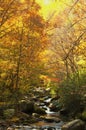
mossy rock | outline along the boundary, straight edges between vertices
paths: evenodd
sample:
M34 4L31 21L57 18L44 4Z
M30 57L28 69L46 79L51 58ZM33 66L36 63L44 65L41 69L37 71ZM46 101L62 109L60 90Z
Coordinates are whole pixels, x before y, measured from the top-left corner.
M21 111L28 114L32 114L34 111L34 103L32 102L28 102L24 101L20 103L20 107Z
M3 114L5 118L9 118L13 117L15 113L15 109L7 109L3 111Z
M86 121L86 110L83 111L81 116L82 120Z
M35 106L34 109L35 113L40 114L41 115L46 114L46 113L44 109L37 106Z

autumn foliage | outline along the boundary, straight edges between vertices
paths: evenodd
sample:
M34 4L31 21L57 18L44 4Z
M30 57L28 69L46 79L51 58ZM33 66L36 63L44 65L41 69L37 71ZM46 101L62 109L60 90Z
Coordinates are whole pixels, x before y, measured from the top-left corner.
M9 92L10 93L12 97L13 92L14 94L15 95L20 88L22 92L26 92L24 91L28 90L29 86L33 86L35 87L38 85L39 75L44 72L43 71L44 66L44 62L42 62L41 54L45 49L48 43L47 37L45 36L44 31L46 23L43 18L43 17L40 16L39 11L40 7L35 1L29 0L21 1L23 0L17 1L19 0L1 0L0 3L0 78L0 91L1 99L3 99L3 95L9 96ZM2 95L2 93L4 89L4 93ZM16 99L18 96L19 95L16 95Z
M58 12L54 11L45 21L39 11L41 10L41 5L37 4L35 0L0 0L0 101L8 101L11 96L12 101L16 101L26 94L28 94L30 88L34 89L34 87L39 87L41 86L46 88L47 84L50 89L55 89L56 93L60 82L62 82L62 87L60 93L64 105L69 95L74 96L70 94L75 88L77 91L77 95L81 96L79 101L84 94L84 90L82 90L83 86L86 88L86 83L82 79L83 76L86 71L86 14L86 0L70 0L68 3L64 0L63 1L65 7L62 11ZM47 82L45 86L41 85L40 81L42 76L44 81ZM66 89L68 89L69 94L66 98ZM54 3L58 3L55 0ZM79 95L80 91L82 93Z

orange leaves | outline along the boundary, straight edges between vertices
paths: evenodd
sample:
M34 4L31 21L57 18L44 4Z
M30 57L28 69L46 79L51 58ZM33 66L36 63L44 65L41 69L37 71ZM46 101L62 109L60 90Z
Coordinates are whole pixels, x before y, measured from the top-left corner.
M45 75L41 75L40 78L41 79L45 82L47 83L50 82L56 82L56 83L60 82L60 79L58 78L50 77Z
M4 18L7 17L7 19L4 19L4 23L0 28L0 33L2 30L2 34L3 36L1 40L0 38L0 56L1 54L0 61L0 71L2 71L2 77L4 77L4 73L8 74L9 76L9 82L10 80L10 75L16 73L16 77L12 79L13 81L14 86L20 86L17 84L21 84L24 83L23 79L28 81L28 77L32 78L31 76L36 72L39 76L40 71L35 70L36 68L39 69L39 66L37 65L44 64L44 61L40 57L40 53L44 51L46 46L47 46L47 40L46 35L43 35L43 34L45 27L45 22L41 16L40 17L38 10L39 12L40 7L39 5L34 2L36 1L28 0L20 1L14 0L14 1L10 6L8 0L6 4L4 0L1 5L3 4L3 8L5 12L5 6L7 10L8 4L9 6L8 11L4 14ZM2 20L2 19L0 20L1 22Z
M16 65L8 60L3 60L5 61L1 60L0 61L0 69L6 71L10 70L16 67Z

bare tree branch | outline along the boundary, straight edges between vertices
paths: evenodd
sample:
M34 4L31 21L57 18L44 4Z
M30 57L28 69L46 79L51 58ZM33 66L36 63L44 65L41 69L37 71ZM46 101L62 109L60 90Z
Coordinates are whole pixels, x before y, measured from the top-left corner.
M77 39L74 43L73 46L72 46L64 59L65 60L66 60L73 49L77 46L78 46L82 37L86 32L85 30Z

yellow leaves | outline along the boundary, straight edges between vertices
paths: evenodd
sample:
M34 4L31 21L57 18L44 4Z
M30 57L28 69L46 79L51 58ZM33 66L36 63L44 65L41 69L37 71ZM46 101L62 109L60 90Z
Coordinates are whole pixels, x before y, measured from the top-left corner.
M78 56L77 66L78 65L79 66L86 67L86 58L83 57L83 55L82 55Z
M85 49L86 47L86 41L82 41L80 45L80 47L81 49Z
M6 86L10 86L11 83L11 79L7 79L6 82Z
M17 42L13 41L12 42L12 46L18 45L17 44Z
M6 72L6 71L16 68L16 64L13 63L8 60L7 61L3 60L0 60L0 69Z
M24 3L26 1L24 0L18 0L22 3Z
M10 63L8 67L9 70L16 68L16 64L12 63Z
M79 55L82 54L80 55L85 55L86 53L86 42L83 41L83 39L80 43L80 45L76 48L75 53Z
M1 44L0 45L0 53L1 57L0 64L1 77L3 77L3 78L7 75L9 79L12 77L9 77L14 75L17 70L19 64L19 76L21 80L24 80L23 77L30 77L26 75L31 75L33 72L35 68L36 64L38 64L38 63L42 57L40 58L39 59L40 52L44 50L45 42L48 40L44 37L46 36L42 36L44 28L45 23L43 19L39 14L38 10L36 10L38 6L37 5L36 3L31 0L22 0L18 1L18 0L13 2L12 9L10 6L7 13L6 11L6 16L8 16L8 19L0 29L3 29L6 35L1 39L0 40ZM10 85L10 80L7 79L7 84ZM7 6L8 2L4 5ZM19 3L21 5L18 7ZM30 3L30 5L28 4L26 3ZM30 69L30 70L28 69L29 67ZM29 71L28 73L26 72ZM8 13L9 11L9 15ZM12 18L11 16L12 14ZM15 80L14 78L13 80Z
M3 79L5 79L7 75L6 73L1 73L0 77Z
M42 62L47 62L50 54L52 53L48 53L51 51L47 50L45 50L41 52L39 56L40 59L42 59Z
M6 61L0 60L0 67L1 69L5 69L8 68L8 63L10 62Z
M63 11L66 7L66 2L67 4L71 2L68 0L64 1L66 0L60 1L62 0L57 1L59 0L55 1L51 0L43 0L39 1L41 0L36 0L41 6L42 7L41 11L40 11L44 18L46 19L50 17L52 17L53 12L54 12L55 10L57 15L58 13Z
M16 24L17 27L22 28L23 26L23 20L21 15L20 17L18 17Z
M3 11L4 10L1 6L0 9L0 11Z
M79 65L86 65L86 61L84 59L80 58L80 60L76 63Z

